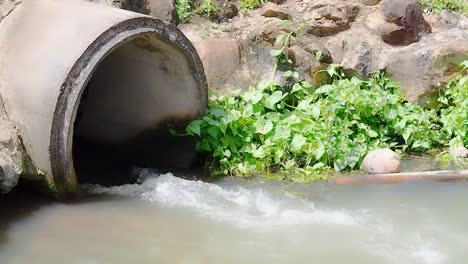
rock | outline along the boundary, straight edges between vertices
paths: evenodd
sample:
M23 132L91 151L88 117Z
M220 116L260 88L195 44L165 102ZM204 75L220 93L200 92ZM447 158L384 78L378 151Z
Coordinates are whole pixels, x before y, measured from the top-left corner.
M360 169L367 173L371 174L384 173L394 173L400 171L401 163L398 155L393 151L389 149L376 149L378 150L371 151L367 154L362 163Z
M400 89L405 95L406 100L418 102L419 104L431 107L435 106L439 92L452 77L460 69L457 65L468 59L468 32L455 29L436 35L428 36L416 44L403 48L388 49L380 54L380 67L385 70L389 76L400 84Z
M393 25L387 25L382 28L381 34L382 38L386 43L393 44L408 44L419 41L422 35L431 31L429 24L425 20L418 0L384 0L381 4L382 8L382 12L387 22L395 24Z
M218 22L222 21L226 19L231 19L235 17L239 12L237 5L232 1L228 0L222 0L224 1L218 0L218 8L219 6L218 14L218 18L217 16Z
M19 177L18 173L17 175L17 170L12 159L7 155L5 155L1 150L0 153L0 193L5 193L11 190L17 184Z
M383 69L379 62L386 58L383 55L387 45L381 40L379 36L370 31L366 27L356 26L351 29L329 39L326 43L327 48L328 48L335 63L339 63L346 72L352 72L363 77L365 77L376 71Z
M305 50L318 58L320 62L325 63L332 63L333 61L332 57L328 49L321 43L317 41L318 42L312 42L305 45Z
M226 59L227 63L216 66L223 74L216 73L216 78L206 64L208 80L214 87L223 89L247 87L258 80L274 78L274 59L270 54L271 49L279 49L283 43L274 44L276 37L281 34L285 35L298 27L301 21L315 17L309 23L290 39L290 56L295 58L294 62L304 74L306 79L312 78L316 83L327 79L318 71L330 63L340 64L346 72L366 77L377 71L384 71L399 84L406 100L427 104L433 102L441 88L458 71L457 64L468 58L468 18L446 10L438 14L425 14L422 18L419 6L414 4L414 0L383 0L376 6L367 6L363 4L364 0L290 0L281 5L269 4L276 9L290 15L291 24L279 24L277 16L269 17L262 16L266 9L241 12L243 17L238 16L216 25L205 20L197 20L193 17L190 24L178 25L194 44L205 39L236 39L239 47L234 56ZM429 21L434 29L432 33L425 31L428 23L424 20ZM418 41L410 44L408 37L418 36ZM203 60L212 60L210 53L205 55ZM316 56L319 51L323 54L317 62ZM398 41L388 40L395 37Z
M262 11L261 15L265 17L274 17L283 20L291 18L289 17L291 16L287 13L276 4L274 3L267 3L262 7Z
M282 4L287 0L269 0L267 1L272 2L278 4Z
M175 8L172 0L122 0L121 7L124 9L136 12L153 16L169 22L175 22Z
M204 67L208 85L214 87L221 87L225 85L226 80L232 77L233 73L240 66L240 52L238 43L236 39L207 39L193 43L202 61Z
M364 5L371 6L379 4L380 0L360 0Z
M468 19L464 16L455 12L447 10L443 10L440 14L435 13L427 14L426 19L430 24L432 28L432 32L441 32L455 28L459 28L463 30L468 30Z
M320 37L324 37L334 35L345 30L349 29L351 24L355 19L359 11L358 6L348 5L342 6L338 6L326 5L314 10L314 15L315 19L308 28L307 32Z
M370 45L365 41L361 41L356 43L356 45L346 45L346 56L342 59L341 65L345 71L352 71L362 77L366 77L370 75L374 70L372 67L373 61L375 57Z
M296 71L308 81L314 84L321 82L315 78L320 78L323 76L315 76L315 72L316 73L324 68L320 62L318 61L313 53L308 52L302 48L296 45L294 45L287 50L287 54L288 58L292 60Z
M457 65L468 58L468 30L463 29L463 22L446 30L435 33L429 34L417 42L410 45L391 45L384 42L380 34L381 27L388 26L401 27L395 24L387 22L379 9L370 11L359 22L355 22L351 29L327 38L325 44L335 63L340 63L346 72L354 72L364 77L376 71L385 71L391 78L399 83L406 100L416 102L431 107L436 101L439 92L459 69ZM458 18L467 22L468 18Z
M458 146L451 149L450 150L450 154L455 157L466 158L468 158L468 149L466 147L462 146Z
M287 57L292 60L295 67L306 67L310 66L312 60L311 59L311 54L307 52L299 46L295 45L296 46L289 47L287 51Z

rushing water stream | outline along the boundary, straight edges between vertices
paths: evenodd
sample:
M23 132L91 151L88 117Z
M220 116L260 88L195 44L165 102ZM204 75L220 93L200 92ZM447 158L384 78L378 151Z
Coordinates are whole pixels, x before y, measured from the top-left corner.
M27 201L22 205L0 203L0 264L66 264L193 263L303 263L338 264L348 263L371 264L415 264L466 263L468 241L468 211L466 207L468 199L468 182L420 183L389 185L364 185L344 186L320 183L302 185L259 180L253 181L231 178L226 178L214 183L184 180L169 174L158 175L145 172L139 184L107 188L96 186L86 186L87 197L73 203L63 204L51 201Z

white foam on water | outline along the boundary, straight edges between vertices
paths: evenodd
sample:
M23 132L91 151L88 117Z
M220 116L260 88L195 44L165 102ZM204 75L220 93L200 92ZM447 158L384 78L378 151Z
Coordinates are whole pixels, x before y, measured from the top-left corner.
M279 226L289 227L294 226L291 230L307 230L302 228L295 228L301 225L305 228L318 225L338 227L344 227L344 229L334 229L333 236L353 233L359 236L362 243L358 248L364 248L369 255L378 256L386 261L383 263L402 264L445 264L448 258L437 245L436 241L423 238L420 232L416 231L409 234L402 234L397 225L393 224L391 219L386 219L372 213L371 209L351 210L324 209L315 207L313 203L284 191L278 192L270 192L260 187L234 186L222 186L207 182L186 180L175 176L171 173L159 175L143 169L140 175L139 184L126 185L107 188L95 185L87 187L90 192L136 197L150 202L160 207L167 208L185 208L201 216L225 223L229 223L242 227L253 227L257 230L263 230ZM349 239L343 236L344 240Z
M340 225L358 225L361 220L360 216L343 210L327 210L317 209L312 202L297 197L285 192L272 194L260 188L250 189L241 186L229 187L222 187L215 184L199 181L192 181L176 177L171 173L159 175L149 173L144 169L140 178L140 184L134 184L107 188L99 186L87 186L92 193L102 193L135 197L139 197L145 200L156 203L161 207L174 208L187 208L203 216L209 217L215 220L230 222L242 225L268 226L289 225L316 223Z

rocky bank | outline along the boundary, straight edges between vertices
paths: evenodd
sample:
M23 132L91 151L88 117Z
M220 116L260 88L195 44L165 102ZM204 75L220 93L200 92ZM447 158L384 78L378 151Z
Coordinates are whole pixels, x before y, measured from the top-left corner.
M194 14L187 23L178 25L194 44L204 64L209 85L214 88L225 90L245 87L262 79L278 78L282 75L274 72L274 59L270 54L278 34L290 32L304 21L309 20L308 24L290 41L288 54L299 71L310 81L321 77L315 73L331 63L340 64L345 70L364 77L374 72L383 70L401 85L401 89L408 100L430 105L439 90L458 69L456 65L464 60L468 59L468 17L447 10L437 14L424 12L420 7L418 0L277 0L265 3L261 8L249 11L232 8L235 1L217 0L213 2L224 11L210 19ZM102 0L124 8L157 16L168 21L176 22L172 0L126 0L118 1ZM291 24L278 23L284 19L290 19ZM318 51L322 56L316 56Z

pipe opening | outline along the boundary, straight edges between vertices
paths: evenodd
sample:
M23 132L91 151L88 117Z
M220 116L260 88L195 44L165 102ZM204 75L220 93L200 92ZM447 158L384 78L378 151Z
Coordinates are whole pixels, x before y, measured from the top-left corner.
M73 141L72 149L75 174L80 183L96 183L104 185L116 185L133 182L132 171L134 167L147 168L166 170L190 167L194 154L194 143L188 138L171 136L168 129L168 124L172 125L181 133L188 122L198 116L202 110L203 99L188 58L182 50L170 43L160 40L155 33L144 33L122 43L115 48L98 64L81 96L73 125Z

